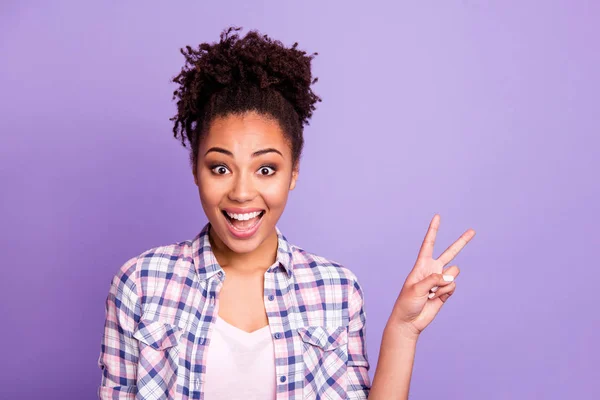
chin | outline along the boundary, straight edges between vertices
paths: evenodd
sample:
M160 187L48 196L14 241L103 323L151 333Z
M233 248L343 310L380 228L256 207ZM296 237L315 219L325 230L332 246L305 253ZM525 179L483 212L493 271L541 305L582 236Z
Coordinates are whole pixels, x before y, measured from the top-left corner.
M239 254L250 253L257 249L262 243L264 238L256 237L250 240L237 240L229 238L222 242L233 252Z

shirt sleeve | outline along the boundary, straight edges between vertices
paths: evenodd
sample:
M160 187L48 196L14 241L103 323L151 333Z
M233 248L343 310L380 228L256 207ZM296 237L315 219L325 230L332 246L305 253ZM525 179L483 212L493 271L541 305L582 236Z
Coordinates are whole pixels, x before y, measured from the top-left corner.
M367 355L366 336L366 313L364 307L364 297L362 289L358 282L355 278L350 289L349 306L348 349L348 389L347 387L348 399L356 400L363 399L367 399L371 385L370 378L368 374L370 366Z
M135 277L136 258L132 258L123 265L117 274L113 277L106 303L106 315L101 343L101 352L97 363L102 372L101 384L98 389L98 398L103 399L135 399L137 392L136 382L138 355L138 342L133 336L134 330L140 318L141 310L138 299Z

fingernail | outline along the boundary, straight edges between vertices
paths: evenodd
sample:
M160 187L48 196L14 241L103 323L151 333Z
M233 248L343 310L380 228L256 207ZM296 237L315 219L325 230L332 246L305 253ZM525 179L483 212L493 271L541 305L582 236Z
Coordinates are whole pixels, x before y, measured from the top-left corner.
M443 275L443 280L447 282L452 282L454 279L455 278L451 275Z
M428 296L429 299L433 298L435 295L435 293L430 293Z
M438 290L439 287L438 286L434 286L431 290L431 292L435 292L434 293Z

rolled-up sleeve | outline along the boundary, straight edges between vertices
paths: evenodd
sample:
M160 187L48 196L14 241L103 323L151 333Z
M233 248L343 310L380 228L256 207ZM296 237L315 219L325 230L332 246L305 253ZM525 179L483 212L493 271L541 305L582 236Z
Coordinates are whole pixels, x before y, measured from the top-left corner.
M367 399L371 384L368 372L370 367L367 354L366 335L366 314L364 306L364 298L362 289L357 279L352 279L352 286L349 291L349 316L348 339L348 387L347 389L348 399Z
M136 380L136 371L138 359L138 342L133 336L134 330L140 318L141 312L135 279L135 274L137 258L132 258L124 264L113 278L106 301L106 315L101 343L101 350L98 365L102 372L101 384L98 389L98 398L103 399L134 399L137 393Z

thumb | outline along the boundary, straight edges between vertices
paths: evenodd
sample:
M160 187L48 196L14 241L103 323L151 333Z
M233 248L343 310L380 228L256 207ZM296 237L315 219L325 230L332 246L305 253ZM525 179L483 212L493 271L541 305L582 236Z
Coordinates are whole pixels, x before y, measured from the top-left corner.
M441 274L433 273L428 276L419 282L414 285L414 291L417 296L428 296L431 290L436 287L442 287L448 285L454 281L454 276L449 274ZM434 292L437 288L433 290Z

